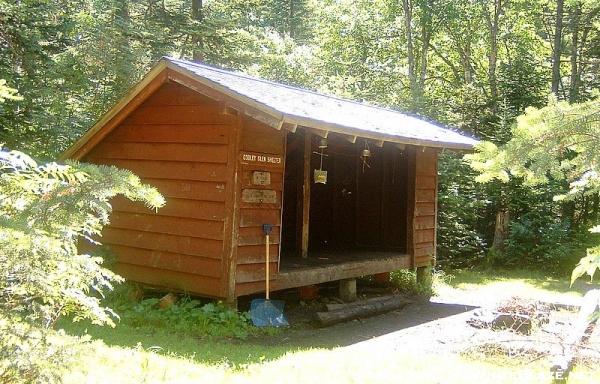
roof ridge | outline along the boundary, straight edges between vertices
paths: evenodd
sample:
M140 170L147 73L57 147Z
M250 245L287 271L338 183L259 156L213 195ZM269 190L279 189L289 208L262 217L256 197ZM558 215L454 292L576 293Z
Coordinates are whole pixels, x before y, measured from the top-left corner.
M455 131L447 126L446 128L439 126L439 122L433 120L425 116L415 115L411 113L403 112L386 107L365 102L360 102L355 100L343 98L338 96L321 93L313 90L298 87L269 80L249 75L242 72L229 70L202 63L179 59L168 56L164 56L162 57L170 61L181 62L190 65L201 67L205 69L216 71L222 73L260 82L272 85L309 93L319 96L363 106L374 108L390 112L402 114L417 119L422 119L432 124L441 129L449 129Z

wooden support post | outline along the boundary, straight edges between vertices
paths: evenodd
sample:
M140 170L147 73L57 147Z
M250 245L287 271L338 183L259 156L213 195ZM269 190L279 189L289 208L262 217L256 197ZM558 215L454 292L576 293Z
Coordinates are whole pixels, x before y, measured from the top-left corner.
M395 144L395 145L400 151L404 151L406 148L406 144L398 143Z
M356 281L355 277L350 279L339 280L339 296L343 301L348 302L356 301L357 297L356 286Z
M317 285L310 285L306 286L298 287L298 291L300 300L308 301L309 300L314 300L318 298L319 296L319 286Z
M377 285L384 286L389 285L390 281L390 272L383 272L385 273L381 273L373 275L374 277L375 282Z
M237 311L238 309L238 301L237 297L230 297L225 300L225 305L229 308Z
M312 139L312 134L305 130L304 147L303 181L302 214L301 246L301 258L308 258L309 232L310 204L311 176Z
M417 284L423 288L427 290L431 288L432 286L432 267L430 266L422 266L416 268L416 276Z
M297 129L297 124L293 123L283 123L283 128L292 133L295 133Z

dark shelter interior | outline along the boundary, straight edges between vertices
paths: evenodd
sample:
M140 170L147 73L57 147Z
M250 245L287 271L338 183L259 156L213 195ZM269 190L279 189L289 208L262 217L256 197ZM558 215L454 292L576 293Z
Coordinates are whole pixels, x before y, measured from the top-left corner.
M378 146L375 142L359 138L353 143L344 137L330 134L326 139L315 135L310 136L310 193L308 258L301 258L303 191L305 180L305 134L299 130L295 134L287 134L283 211L282 216L281 263L282 269L336 263L401 254L407 252L408 165L404 151L388 143ZM327 171L326 182L316 182L315 170Z

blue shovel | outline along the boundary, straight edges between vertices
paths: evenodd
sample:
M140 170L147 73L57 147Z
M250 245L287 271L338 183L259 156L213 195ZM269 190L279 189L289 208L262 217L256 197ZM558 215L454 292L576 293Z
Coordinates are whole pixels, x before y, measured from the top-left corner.
M269 256L269 249L270 247L269 236L274 226L270 224L263 224L262 228L266 238L266 259L265 263L266 271L266 292L265 299L255 299L251 301L250 317L253 324L258 327L266 327L270 326L277 327L287 326L289 325L283 313L284 301L278 300L270 300L269 296L270 294Z

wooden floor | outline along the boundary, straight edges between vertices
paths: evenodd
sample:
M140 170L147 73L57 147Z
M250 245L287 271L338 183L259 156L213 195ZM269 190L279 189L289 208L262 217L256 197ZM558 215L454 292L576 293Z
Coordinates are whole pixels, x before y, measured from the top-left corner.
M310 252L308 258L302 258L298 256L293 257L282 255L281 261L281 271L287 271L306 268L312 268L345 263L352 262L372 260L379 260L406 256L405 254L397 252L383 251L350 250L348 251L326 251Z
M320 283L381 273L410 267L411 261L409 255L397 252L371 251L345 251L343 252L313 252L305 259L298 257L291 258L282 256L280 270L273 284L274 290L291 288Z

